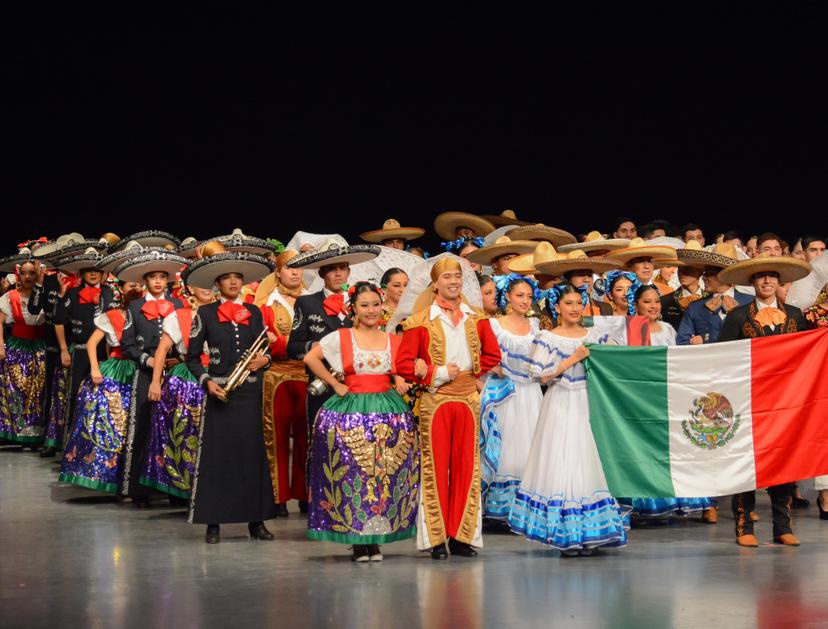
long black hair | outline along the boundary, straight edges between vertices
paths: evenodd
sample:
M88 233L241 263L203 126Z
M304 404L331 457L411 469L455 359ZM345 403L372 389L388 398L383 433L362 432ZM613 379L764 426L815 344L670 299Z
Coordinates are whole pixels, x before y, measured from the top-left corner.
M376 293L380 298L381 303L384 302L384 295L380 287L369 281L359 281L351 287L348 291L349 302L348 307L348 317L353 320L355 317L355 304L357 297L361 294L369 292Z

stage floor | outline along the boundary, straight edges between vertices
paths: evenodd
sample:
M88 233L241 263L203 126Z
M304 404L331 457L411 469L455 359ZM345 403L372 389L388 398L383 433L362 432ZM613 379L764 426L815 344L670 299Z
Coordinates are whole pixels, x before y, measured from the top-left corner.
M796 549L770 544L770 508L765 491L759 494L758 549L742 549L734 543L732 518L724 508L717 526L694 521L631 531L629 546L588 558L562 559L557 552L509 534L489 534L479 558L434 562L409 541L384 546L384 563L353 564L346 546L306 540L305 521L292 503L290 518L267 522L277 540L270 542L249 541L245 525L222 526L222 543L211 547L203 542L204 527L185 524L185 510L169 508L166 499L143 511L109 498L65 498L73 492L53 489L58 464L10 446L0 449L0 627L96 628L225 627L449 627L459 629L482 627L743 627L828 626L828 521L819 521L816 506L795 512L795 529L804 545Z

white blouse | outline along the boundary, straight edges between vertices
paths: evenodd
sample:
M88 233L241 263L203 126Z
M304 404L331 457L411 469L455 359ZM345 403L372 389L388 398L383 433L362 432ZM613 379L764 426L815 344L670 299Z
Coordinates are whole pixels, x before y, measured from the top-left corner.
M45 319L45 313L41 311L38 315L33 315L28 312L28 304L29 298L21 295L21 304L24 322L21 322L30 325L40 325L44 323ZM0 310L5 315L7 324L20 323L15 321L13 315L10 301L9 292L0 296Z
M393 367L391 357L390 338L387 334L386 346L385 350L365 350L359 347L352 328L349 328L348 332L351 336L351 340L353 352L353 366L356 374L389 374L393 372ZM342 351L340 343L339 330L325 336L319 341L325 359L333 370L339 373L343 373Z

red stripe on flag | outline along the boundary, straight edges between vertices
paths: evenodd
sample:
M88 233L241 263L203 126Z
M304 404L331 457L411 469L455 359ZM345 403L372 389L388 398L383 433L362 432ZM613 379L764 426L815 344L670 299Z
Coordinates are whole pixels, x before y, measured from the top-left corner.
M757 488L765 487L801 480L828 473L828 371L823 363L828 353L828 328L812 331L754 339L751 343L752 381L752 418Z

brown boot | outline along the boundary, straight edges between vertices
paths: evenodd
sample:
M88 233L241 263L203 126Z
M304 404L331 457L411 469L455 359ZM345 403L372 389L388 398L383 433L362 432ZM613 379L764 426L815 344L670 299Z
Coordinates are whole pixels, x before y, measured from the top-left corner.
M760 519L757 513L753 511L752 510L749 514L750 520L753 522L758 522Z
M718 522L717 506L712 506L703 510L701 518L703 522L713 524Z
M800 546L800 542L798 538L792 533L784 534L774 537L774 543L781 544L791 546Z
M738 545L746 547L758 547L758 541L754 534L750 534L738 536L736 540Z

